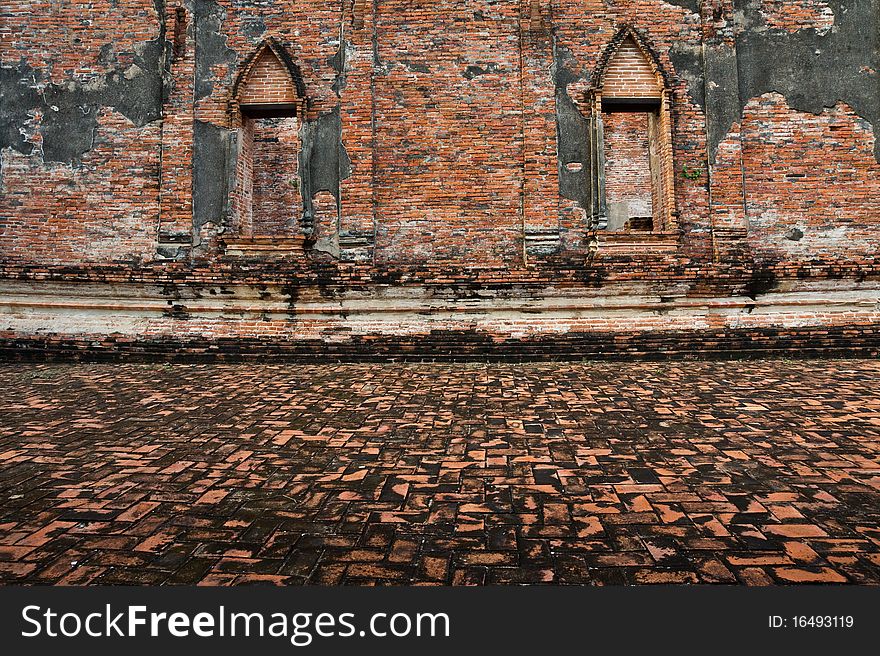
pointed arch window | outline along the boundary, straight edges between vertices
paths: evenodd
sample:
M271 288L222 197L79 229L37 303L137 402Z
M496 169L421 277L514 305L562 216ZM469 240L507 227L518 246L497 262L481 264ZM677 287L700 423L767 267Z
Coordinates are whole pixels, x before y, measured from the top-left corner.
M230 109L234 126L237 130L236 184L231 201L233 230L241 237L292 237L297 232L309 234L312 228L308 213L304 212L299 181L300 152L299 133L308 103L300 71L284 47L272 38L262 44L246 63L233 88Z
M593 197L592 223L594 228L612 231L639 232L672 232L676 229L670 85L657 57L634 28L625 25L617 33L603 54L593 75L590 93L590 134L592 161L590 186Z

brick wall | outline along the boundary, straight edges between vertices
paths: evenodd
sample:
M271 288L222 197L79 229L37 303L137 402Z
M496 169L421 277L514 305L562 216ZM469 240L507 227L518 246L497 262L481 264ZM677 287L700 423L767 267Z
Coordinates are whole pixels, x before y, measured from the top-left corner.
M230 0L166 3L160 16L153 0L91 3L87 17L69 7L14 3L0 21L0 60L5 99L0 111L0 277L30 280L123 281L172 287L179 296L208 283L255 284L271 280L287 289L289 306L311 286L339 293L369 285L453 290L464 296L502 288L513 299L525 289L586 290L600 295L614 284L644 285L660 297L731 297L779 286L807 289L830 279L854 286L875 280L878 233L877 59L867 18L852 28L859 1L838 16L827 2L663 2L659 0L473 0L240 3ZM578 139L579 121L590 114L591 76L623 24L643 35L650 57L628 38L608 63L602 97L658 97L661 70L669 110L658 119L671 138L655 156L671 164L675 224L657 226L657 238L634 242L595 239L558 155L562 138ZM651 181L644 114L605 115L608 202L634 201L657 212L657 180ZM793 60L807 52L815 74L803 83L736 77L755 64L748 51L762 38ZM299 252L278 257L241 257L227 254L225 243L238 236L299 234L309 204L316 228ZM299 118L260 119L236 115L232 86L249 69L239 103L304 103ZM273 50L253 59L269 38L295 62L304 97ZM851 66L837 77L860 84L829 90L835 75L820 75L822 66ZM782 75L797 75L794 65L778 67ZM399 331L412 320L401 314ZM378 291L369 303L384 304Z
M115 77L128 75L137 86L143 75L138 67L143 46L160 33L160 20L153 0L122 0L118 4L98 3L85 18L79 5L23 2L4 4L0 21L0 64L9 71L3 79L27 78L35 97L13 123L6 118L16 94L3 94L0 124L23 140L20 149L4 148L0 154L0 257L50 264L150 260L155 255L158 218L160 121L135 114L152 114L158 119L159 108L130 108L126 117L117 100L112 107L95 102L88 90L108 87ZM146 94L138 101L145 104L156 103L160 97ZM66 122L76 123L77 130L67 129Z
M382 1L376 22L377 54L385 69L374 74L376 139L374 198L377 224L376 255L380 261L401 262L447 259L476 266L516 264L520 260L522 232L521 199L523 156L523 127L520 75L520 3L459 0L442 0L414 5L407 0Z
M835 19L834 13L827 2L811 0L761 0L761 6L767 25L773 28L794 31L805 29L814 29L820 32L826 32L833 27Z
M800 268L805 263L815 266L834 264L844 260L867 261L880 246L880 167L873 155L874 136L869 126L842 102L816 116L793 111L779 94L767 94L747 104L743 126L745 183L751 242L759 259L770 264L782 274L787 269Z
M238 135L238 147L235 172L236 184L232 191L232 197L231 201L232 213L228 230L231 234L250 238L254 233L254 192L255 170L254 164L255 148L255 135L257 124L256 120L243 120Z
M609 216L609 230L625 229L627 221L634 217L651 218L653 214L652 191L652 180L650 164L648 137L648 113L613 112L603 114L605 136L606 188Z
M301 207L297 182L299 143L297 134L298 122L295 117L253 119L253 170L252 229L254 235L267 235L290 236L294 234L294 224L299 218Z

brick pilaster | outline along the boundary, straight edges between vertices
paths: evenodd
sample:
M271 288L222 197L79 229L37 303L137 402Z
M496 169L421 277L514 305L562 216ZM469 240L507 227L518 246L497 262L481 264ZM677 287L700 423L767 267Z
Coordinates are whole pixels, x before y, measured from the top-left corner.
M166 83L167 90L163 112L161 155L160 220L158 235L158 253L160 257L179 258L188 255L192 245L193 187L192 179L194 128L195 24L193 0L185 0L182 5L169 4L166 8L167 35L173 44L170 54L169 78Z

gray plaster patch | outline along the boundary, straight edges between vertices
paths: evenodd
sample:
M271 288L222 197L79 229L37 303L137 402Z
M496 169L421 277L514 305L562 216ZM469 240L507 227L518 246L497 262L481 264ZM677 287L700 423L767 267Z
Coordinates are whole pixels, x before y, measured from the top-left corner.
M347 81L348 61L355 55L356 47L347 40L341 39L337 52L326 62L336 71L336 78L333 83L332 88L337 97L341 97L346 85Z
M236 52L228 47L227 40L223 30L223 23L226 17L226 10L213 0L195 0L195 32L196 52L195 97L196 102L212 94L215 82L230 87L238 59ZM225 79L215 81L213 67L227 65L228 72Z
M133 64L124 70L117 68L101 77L86 83L71 81L63 84L47 83L42 73L32 68L23 60L15 67L0 67L0 149L10 147L23 154L30 154L34 147L24 136L23 130L38 112L41 116L40 129L44 161L76 165L93 146L99 112L102 107L111 107L140 127L161 118L167 56L170 46L165 40L163 27L155 40L136 44Z
M34 145L25 136L25 126L31 119L31 114L39 108L44 110L44 103L35 87L38 76L23 59L17 67L0 67L0 149L10 148L27 155L33 151Z
M569 85L584 79L581 75L575 72L576 61L572 53L553 39L553 60L551 71L555 88L558 165L560 192L563 197L574 201L591 216L593 212L590 180L592 155L590 145L590 121L580 111L568 92Z
M499 73L504 71L496 63L490 63L478 65L468 65L462 74L466 79L471 80L482 75Z
M689 10L691 13L698 14L700 10L701 0L665 0L666 4L684 8Z
M702 51L691 44L673 44L669 55L679 76L688 81L688 92L693 102L708 111L709 151L713 162L719 144L729 132L734 123L741 121L744 109L749 100L773 92L781 94L793 110L817 114L844 101L871 124L876 134L880 120L880 0L829 0L828 4L836 19L832 30L807 28L794 32L768 27L759 0L736 0L736 50L720 44L707 44L704 63ZM880 162L880 138L875 143L875 157ZM705 94L707 87L714 95L710 104ZM701 83L705 67L705 84Z
M784 235L786 239L796 242L802 240L804 236L804 232L799 228L795 227L787 231Z
M235 166L234 140L230 131L209 123L195 120L194 127L193 172L193 225L197 243L201 228L209 223L220 225L228 214L228 201L230 188L229 177L234 174Z
M351 173L351 161L342 141L342 126L339 105L330 111L320 116L314 121L305 122L300 129L301 148L299 158L300 181L304 208L304 226L309 226L314 216L314 197L321 192L331 192L339 205L341 181L349 177Z

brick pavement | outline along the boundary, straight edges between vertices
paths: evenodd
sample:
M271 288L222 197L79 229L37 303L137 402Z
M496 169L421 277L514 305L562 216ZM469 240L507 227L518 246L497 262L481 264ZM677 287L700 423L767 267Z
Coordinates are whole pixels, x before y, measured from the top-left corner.
M722 583L880 583L880 397L875 386L880 364L872 361L767 361L738 362L477 364L0 365L4 401L0 409L0 582L82 584L228 584L261 583L317 584Z

